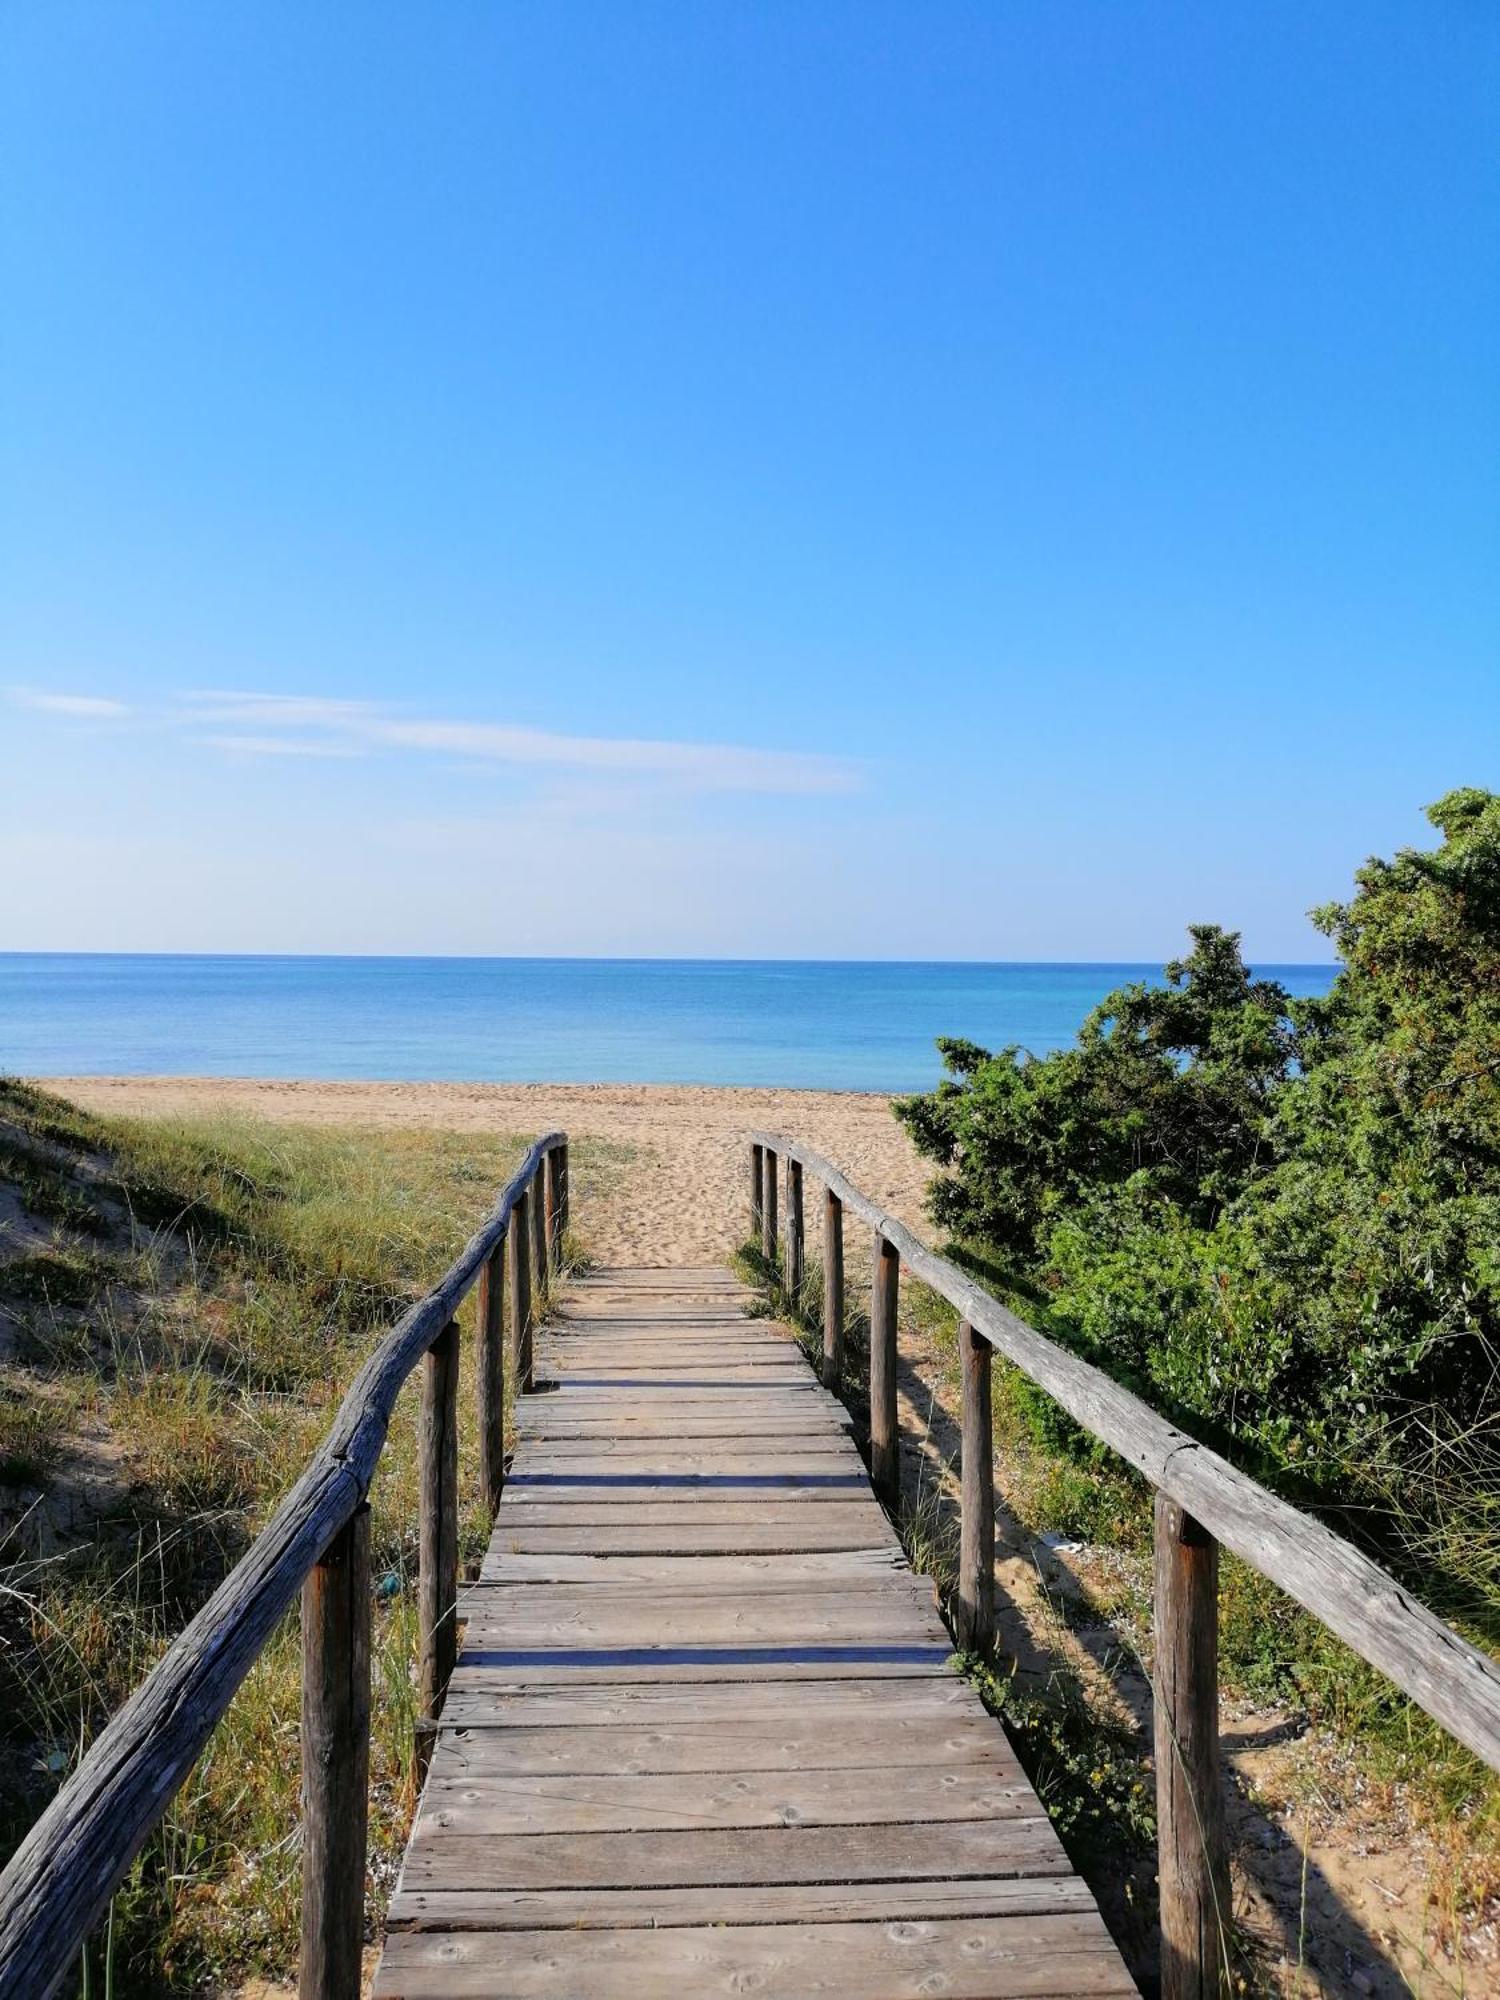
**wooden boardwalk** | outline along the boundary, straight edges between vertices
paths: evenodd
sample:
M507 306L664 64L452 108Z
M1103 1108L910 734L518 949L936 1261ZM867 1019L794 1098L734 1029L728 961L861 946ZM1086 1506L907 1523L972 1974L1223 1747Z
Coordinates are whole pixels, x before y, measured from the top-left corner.
M722 1270L612 1270L575 1283L539 1342L536 1391L519 1404L519 1441L480 1580L463 1599L465 1627L374 1990L378 2000L458 2000L478 1995L631 2000L658 1994L850 1995L859 1997L1126 1994L1134 1990L1087 1891L1070 1866L1002 1731L948 1664L952 1646L925 1582L913 1575L871 1490L842 1406L822 1388L785 1330L744 1313L750 1295Z

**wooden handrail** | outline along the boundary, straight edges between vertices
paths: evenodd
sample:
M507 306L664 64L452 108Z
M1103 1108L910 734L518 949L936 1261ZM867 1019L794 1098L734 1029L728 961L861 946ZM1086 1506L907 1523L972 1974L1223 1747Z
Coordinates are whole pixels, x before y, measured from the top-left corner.
M759 1131L752 1136L765 1152L799 1162L837 1196L847 1214L857 1214L897 1252L903 1265L956 1308L962 1319L1057 1401L1083 1427L1110 1446L1242 1559L1302 1604L1495 1771L1500 1771L1500 1667L1422 1605L1385 1570L1319 1521L1280 1499L1093 1366L1036 1331L858 1190L828 1160L794 1141Z
M860 1216L873 1230L869 1373L871 1477L893 1512L900 1493L895 1387L899 1272L903 1265L958 1310L962 1392L962 1541L952 1620L961 1644L983 1655L993 1646L993 1444L990 1426L990 1356L998 1351L1049 1394L1076 1421L1138 1469L1156 1487L1153 1680L1163 2000L1223 2000L1233 1989L1229 1949L1230 1877L1219 1759L1217 1637L1218 1550L1221 1543L1294 1598L1486 1763L1500 1772L1500 1668L1409 1594L1388 1572L1317 1520L1284 1502L1096 1368L1037 1332L865 1195L823 1156L777 1134L752 1134L752 1222L771 1272L778 1266L777 1165L784 1159L790 1187L782 1272L799 1280L803 1265L801 1178L806 1170L825 1185L824 1381L838 1387L843 1325L843 1221Z
M45 2000L69 1969L133 1859L185 1779L248 1671L320 1560L363 1506L399 1392L413 1370L445 1332L480 1272L505 1240L512 1214L567 1136L554 1130L535 1141L482 1224L433 1290L409 1309L360 1368L313 1457L251 1547L108 1725L20 1845L0 1879L0 2000Z

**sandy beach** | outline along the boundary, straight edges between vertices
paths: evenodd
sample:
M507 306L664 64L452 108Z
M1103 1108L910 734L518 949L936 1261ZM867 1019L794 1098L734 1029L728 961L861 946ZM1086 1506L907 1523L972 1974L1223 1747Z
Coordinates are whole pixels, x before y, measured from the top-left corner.
M603 1148L592 1160L586 1147L576 1177L575 1219L592 1254L603 1261L673 1264L719 1259L744 1236L748 1181L747 1134L757 1127L787 1133L823 1152L872 1198L918 1229L923 1223L920 1201L932 1169L919 1159L884 1095L738 1087L342 1082L146 1077L57 1077L40 1081L87 1108L110 1114L166 1116L230 1109L289 1123L506 1131L527 1136L556 1125ZM610 1156L610 1147L630 1148L629 1160Z

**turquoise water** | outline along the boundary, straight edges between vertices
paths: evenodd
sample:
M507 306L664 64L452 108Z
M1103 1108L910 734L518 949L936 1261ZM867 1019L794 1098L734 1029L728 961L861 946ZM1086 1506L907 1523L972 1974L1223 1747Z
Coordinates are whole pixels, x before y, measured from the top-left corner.
M958 1034L995 1048L1014 1042L1039 1053L1070 1043L1085 1014L1107 991L1127 980L1159 978L1160 967L1118 964L1004 964L0 954L0 1071L15 1074L184 1074L282 1078L744 1084L888 1090L927 1088L940 1072L933 1038ZM1324 991L1333 973L1329 966L1258 967L1299 995Z

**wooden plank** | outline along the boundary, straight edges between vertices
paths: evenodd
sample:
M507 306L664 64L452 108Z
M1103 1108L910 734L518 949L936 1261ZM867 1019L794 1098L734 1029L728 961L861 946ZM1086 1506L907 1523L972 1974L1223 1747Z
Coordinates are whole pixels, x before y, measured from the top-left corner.
M1041 1805L1018 1769L980 1763L968 1768L907 1769L896 1788L885 1769L831 1769L694 1773L525 1776L487 1770L476 1761L467 1771L430 1772L424 1792L423 1825L431 1832L499 1837L685 1829L692 1830L801 1826L861 1826L983 1820L1005 1821L1042 1815Z
M760 2000L810 2000L810 1995L857 1994L864 2000L912 2000L939 1992L948 2000L1048 2000L1048 1996L1129 1994L1134 1991L1097 1914L978 1917L770 1926L700 1927L540 1933L414 1932L393 1936L374 1990L376 2000L491 2000L500 1992L516 2000L587 1993L589 2000L640 2000L644 1994L754 1992Z
M711 1598L630 1592L605 1598L587 1591L564 1607L532 1590L500 1599L476 1591L466 1601L465 1661L479 1652L515 1649L684 1647L826 1645L841 1636L854 1643L942 1643L946 1655L953 1650L949 1635L935 1609L898 1592L777 1595L766 1593L744 1601L730 1594Z
M1068 1873L1070 1864L1044 1815L1010 1819L846 1827L799 1827L586 1833L506 1839L429 1829L424 1818L418 1820L402 1871L402 1889L433 1889L460 1883L474 1891L693 1886L729 1884L856 1881Z
M693 1490L711 1499L717 1491L739 1498L738 1489L726 1490L726 1481L798 1481L832 1485L832 1490L845 1491L844 1482L864 1478L864 1467L851 1440L834 1438L817 1445L808 1441L785 1451L739 1452L734 1441L722 1440L722 1457L714 1458L714 1441L684 1440L687 1447L676 1465L660 1445L635 1452L618 1451L604 1458L565 1453L554 1456L548 1443L533 1444L517 1461L521 1469L515 1475L519 1496L541 1496L559 1486L592 1485L628 1497L639 1487L665 1484L677 1488L694 1481Z
M858 1677L801 1685L792 1706L783 1687L757 1683L688 1685L664 1683L623 1686L579 1686L492 1693L482 1707L465 1699L460 1683L464 1670L460 1668L445 1714L445 1726L473 1727L480 1714L488 1726L573 1729L637 1727L784 1725L794 1716L798 1726L814 1723L831 1730L849 1725L865 1729L872 1743L882 1743L887 1736L938 1718L980 1718L999 1733L968 1684L951 1675L935 1679L878 1680Z
M391 1928L413 1925L451 1930L588 1929L654 1928L712 1923L722 1925L840 1923L876 1919L888 1923L935 1917L1093 1913L1093 1897L1083 1882L1069 1874L1035 1876L825 1884L729 1885L707 1888L602 1889L480 1892L463 1889L397 1892L387 1919Z
M658 1510L642 1510L624 1522L615 1511L563 1510L548 1515L539 1511L504 1527L504 1548L533 1553L587 1550L636 1555L695 1552L707 1554L831 1551L877 1547L880 1539L861 1509L855 1517L841 1508L826 1507L779 1510L773 1517L719 1510L714 1521L704 1521L699 1513L674 1519L649 1518ZM896 1547L896 1536L887 1528L886 1543Z
M757 1513L762 1502L769 1506L859 1505L859 1480L844 1471L796 1473L788 1471L746 1475L685 1474L678 1478L649 1475L638 1478L628 1473L564 1476L511 1471L497 1520L501 1528L540 1509L554 1512L574 1505L596 1510L604 1503L635 1509L668 1505L695 1508L706 1503L739 1504Z
M742 1593L789 1589L804 1580L820 1585L908 1574L898 1550L888 1547L875 1550L778 1556L692 1557L679 1556L615 1557L592 1554L538 1556L492 1551L485 1556L480 1581L517 1586L581 1583L607 1587L674 1588L689 1584L732 1587Z
M749 1642L736 1646L691 1644L610 1648L495 1646L474 1650L460 1669L470 1690L566 1685L571 1683L626 1684L645 1682L799 1682L826 1679L944 1675L952 1670L952 1644L870 1637L838 1642Z
M986 1714L916 1713L897 1730L871 1731L867 1716L835 1712L815 1724L793 1717L711 1723L696 1721L672 1725L572 1728L468 1725L464 1716L447 1716L431 1768L447 1775L456 1767L475 1774L568 1775L849 1770L873 1766L884 1772L908 1766L933 1768L954 1763L1016 1775L1019 1768L1007 1739Z

